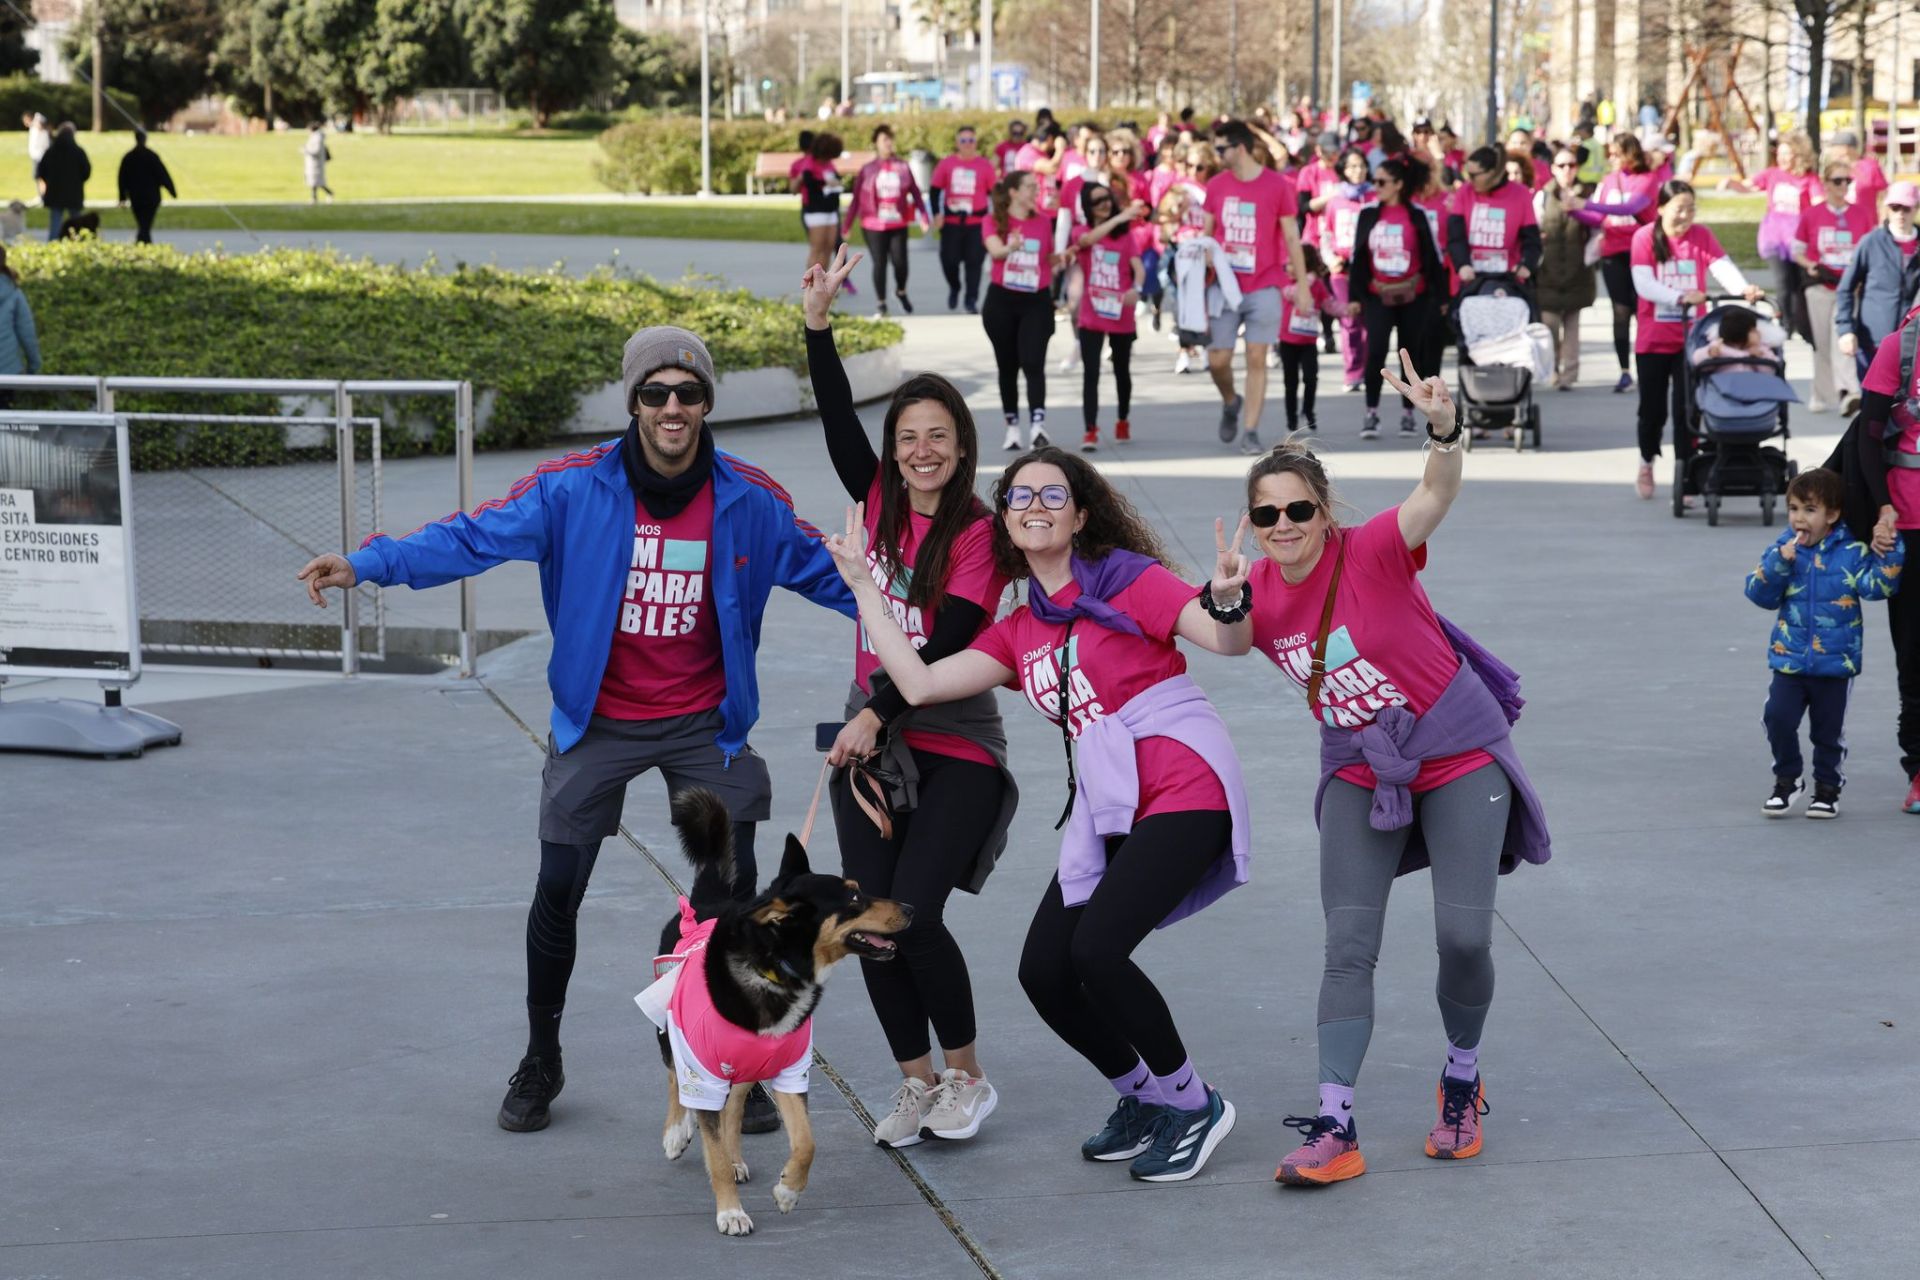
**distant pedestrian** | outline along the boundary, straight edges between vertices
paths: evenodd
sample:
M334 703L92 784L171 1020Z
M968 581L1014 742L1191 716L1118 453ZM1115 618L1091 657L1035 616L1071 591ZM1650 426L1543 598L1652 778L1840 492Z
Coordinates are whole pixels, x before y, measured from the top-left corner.
M311 126L303 149L305 176L312 202L317 204L320 192L325 191L330 203L335 199L333 191L326 181L326 170L331 157L324 136L324 124L316 123Z
M5 249L0 247L0 375L37 374L42 370L42 361L33 314L24 293L19 289L17 276L7 264ZM0 408L12 408L14 393L10 390L0 390Z
M1916 230L1915 215L1920 206L1920 186L1904 181L1893 184L1884 197L1885 222L1862 238L1838 286L1835 317L1838 350L1854 359L1857 375L1864 378L1881 341L1899 328L1903 318L1920 297L1920 230Z
M177 200L177 192L164 162L147 145L147 133L137 128L134 132L134 147L123 158L118 173L118 201L130 207L137 224L136 243L152 243L152 226L160 204L162 190Z
M38 112L23 113L22 122L27 131L27 151L31 165L37 165L51 145L52 139L45 116Z
M70 122L63 122L59 127L50 146L35 168L35 177L43 202L49 213L48 241L59 240L67 222L81 213L85 204L84 185L91 175L90 159L77 142L75 126Z

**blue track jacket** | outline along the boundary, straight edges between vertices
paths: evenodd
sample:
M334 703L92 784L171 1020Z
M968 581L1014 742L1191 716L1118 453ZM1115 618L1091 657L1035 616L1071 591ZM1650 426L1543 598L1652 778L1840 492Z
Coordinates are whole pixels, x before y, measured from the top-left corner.
M397 539L375 532L348 558L361 583L429 588L476 574L510 559L539 563L544 608L555 640L547 674L552 698L551 729L556 750L565 752L581 739L593 711L609 655L630 554L636 499L624 466L621 439L548 461L514 484L506 497L485 501L470 514L456 512ZM765 606L773 585L783 586L852 618L858 610L816 528L796 516L790 495L762 470L716 448L713 463L714 515L710 585L721 637L726 686L718 745L729 758L743 750L759 712L755 661Z

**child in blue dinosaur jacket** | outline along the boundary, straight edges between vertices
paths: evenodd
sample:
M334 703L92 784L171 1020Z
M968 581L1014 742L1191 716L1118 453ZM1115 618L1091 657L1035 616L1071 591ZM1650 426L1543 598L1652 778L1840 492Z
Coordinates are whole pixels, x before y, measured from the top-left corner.
M1843 724L1852 679L1861 670L1863 601L1889 598L1898 588L1904 553L1899 541L1886 553L1875 553L1854 538L1841 519L1842 480L1836 472L1817 468L1797 476L1787 488L1789 530L1767 550L1758 567L1746 578L1745 593L1756 605L1779 610L1768 648L1772 682L1763 718L1774 760L1775 785L1762 810L1770 817L1786 816L1803 787L1799 727L1803 715L1809 719L1813 751L1814 796L1805 810L1808 818L1837 818L1845 750Z

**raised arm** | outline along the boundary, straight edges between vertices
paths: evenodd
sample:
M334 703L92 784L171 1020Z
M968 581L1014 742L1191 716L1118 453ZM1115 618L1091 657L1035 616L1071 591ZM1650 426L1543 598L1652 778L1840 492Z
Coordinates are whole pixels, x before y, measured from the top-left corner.
M810 266L802 279L802 298L809 372L831 462L849 497L859 502L867 498L881 462L855 411L852 390L830 330L829 308L842 283L864 257L842 244L829 267Z
M1459 447L1456 411L1441 375L1423 379L1416 372L1410 353L1402 347L1400 359L1405 381L1386 366L1382 372L1393 388L1420 409L1428 420L1430 436L1441 438L1456 437L1446 446L1429 445L1423 475L1413 492L1398 508L1398 525L1409 550L1416 550L1432 536L1444 519L1459 492L1462 479L1463 453Z
M1240 611L1243 615L1235 622L1224 622L1213 616L1198 597L1187 602L1176 619L1175 630L1177 635L1207 650L1227 656L1238 656L1249 652L1252 642L1252 629L1246 596L1249 561L1242 549L1249 524L1247 515L1242 513L1231 546L1227 543L1223 520L1216 519L1217 562L1208 590L1216 609L1226 612Z

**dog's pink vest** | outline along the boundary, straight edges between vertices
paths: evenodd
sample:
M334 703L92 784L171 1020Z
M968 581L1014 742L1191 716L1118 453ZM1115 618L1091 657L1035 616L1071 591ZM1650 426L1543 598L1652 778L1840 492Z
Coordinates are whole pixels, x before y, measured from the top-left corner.
M667 1008L677 1029L705 1072L733 1084L772 1081L809 1060L811 1045L811 1017L790 1033L778 1037L758 1034L731 1023L715 1009L707 982L706 961L710 953L706 945L716 921L697 922L689 900L681 897L680 944L671 958L683 961ZM665 957L656 961L656 972L664 967Z

